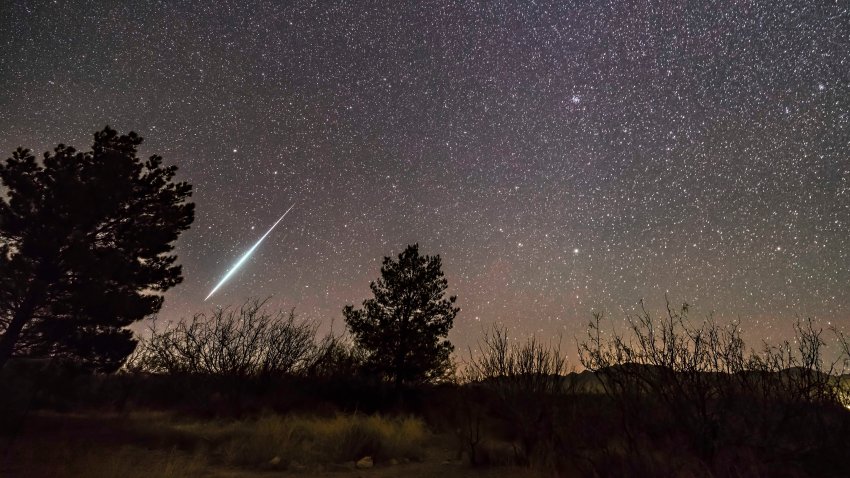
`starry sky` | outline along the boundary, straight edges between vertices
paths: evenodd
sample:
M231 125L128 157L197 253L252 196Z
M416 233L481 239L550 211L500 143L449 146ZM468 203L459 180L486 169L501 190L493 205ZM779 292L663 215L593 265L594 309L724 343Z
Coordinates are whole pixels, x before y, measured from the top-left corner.
M450 287L462 309L450 337L461 348L479 339L481 328L500 322L521 335L581 335L594 310L619 320L643 298L652 311L663 306L665 294L675 303L688 302L699 317L713 312L720 320L738 319L752 339L786 335L797 316L850 328L850 1L336 1L250 2L246 1L102 2L6 0L0 8L0 150L5 158L19 145L41 152L60 142L87 149L93 132L106 125L145 136L142 154L162 154L195 187L196 221L177 243L186 281L167 293L161 318L173 319L257 296L341 330L343 306L368 298L368 282L377 277L381 259L417 241L423 253L441 254ZM203 298L239 256L293 203L293 210L236 275L207 302Z

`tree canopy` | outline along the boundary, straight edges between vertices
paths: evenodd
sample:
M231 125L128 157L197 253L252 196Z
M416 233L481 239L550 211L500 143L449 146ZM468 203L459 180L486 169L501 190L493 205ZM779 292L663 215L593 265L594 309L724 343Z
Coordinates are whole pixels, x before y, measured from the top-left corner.
M177 238L194 220L194 204L186 201L192 195L189 183L174 181L177 166L164 166L162 157L154 155L145 160L136 155L143 138L132 132L123 136L108 127L95 134L92 151L82 152L61 144L38 161L28 149L19 148L0 167L0 178L6 194L0 200L0 368L10 356L59 357L73 359L98 370L116 369L136 345L126 326L160 310L163 301L162 292L182 282L182 272L172 251Z
M367 365L387 379L397 384L429 382L443 376L449 370L452 345L446 338L456 315L460 309L454 306L456 296L444 297L448 284L441 269L441 256L420 256L417 243L408 247L395 259L384 257L380 278L369 285L374 297L363 301L363 309L355 309L350 304L343 309L346 324L359 346L367 352Z

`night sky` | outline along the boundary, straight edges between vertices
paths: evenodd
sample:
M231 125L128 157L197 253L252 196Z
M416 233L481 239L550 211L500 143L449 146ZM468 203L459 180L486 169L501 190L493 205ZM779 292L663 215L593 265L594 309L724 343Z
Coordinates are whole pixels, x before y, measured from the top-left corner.
M754 339L785 336L796 316L850 328L850 4L846 1L706 1L400 2L394 1L292 2L4 2L0 8L0 150L5 158L19 145L41 152L60 142L88 149L92 133L106 125L145 136L142 154L162 154L195 187L196 221L177 243L185 282L167 293L161 318L174 319L255 296L273 296L272 303L342 330L342 307L369 297L368 282L377 277L381 258L418 241L421 252L441 255L450 286L462 309L450 338L461 347L475 342L486 325L499 322L522 334L580 336L595 309L619 320L644 298L652 311L663 305L665 294L701 317L713 311L722 320L737 318ZM207 302L203 298L239 256L294 202L294 209L238 273Z

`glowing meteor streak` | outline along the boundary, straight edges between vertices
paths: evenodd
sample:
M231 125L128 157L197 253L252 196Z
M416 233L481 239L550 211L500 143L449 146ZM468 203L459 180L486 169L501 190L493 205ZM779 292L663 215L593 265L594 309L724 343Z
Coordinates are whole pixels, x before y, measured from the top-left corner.
M224 276L212 290L204 300L205 301L211 297L236 271L247 260L263 241L283 219L294 206L294 204L288 208L283 214L271 227L248 251L244 253L229 271Z

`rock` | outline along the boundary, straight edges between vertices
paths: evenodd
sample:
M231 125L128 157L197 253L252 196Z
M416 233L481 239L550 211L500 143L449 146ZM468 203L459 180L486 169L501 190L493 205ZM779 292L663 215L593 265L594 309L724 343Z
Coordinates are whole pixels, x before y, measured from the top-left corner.
M371 468L375 465L371 456L367 456L357 461L355 465L357 469L364 469Z
M281 458L278 456L274 456L269 462L270 465L273 466L278 466L281 462Z
M389 460L389 465L394 466L395 466L399 464L399 462L397 459L393 458Z

